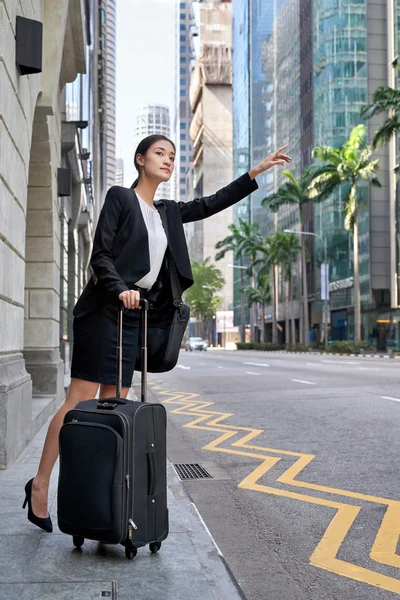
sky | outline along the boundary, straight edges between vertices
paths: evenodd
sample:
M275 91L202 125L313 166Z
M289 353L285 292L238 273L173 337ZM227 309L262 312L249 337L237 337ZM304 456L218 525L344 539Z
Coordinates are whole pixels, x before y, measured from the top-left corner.
M116 148L117 158L122 158L124 162L124 186L130 186L136 177L136 171L133 164L134 146L134 131L136 111L138 107L150 102L170 106L171 128L173 128L175 108L175 0L117 0L117 39L116 52L117 56L116 123ZM171 137L174 141L175 133L172 129Z

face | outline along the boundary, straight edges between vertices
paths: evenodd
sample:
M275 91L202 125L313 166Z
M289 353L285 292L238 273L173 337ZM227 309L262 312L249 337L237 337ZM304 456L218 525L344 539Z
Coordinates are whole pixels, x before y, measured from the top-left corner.
M141 167L147 177L160 183L169 181L172 175L174 169L175 153L174 148L170 142L164 140L160 140L151 145L144 156L139 154L136 157L137 162Z

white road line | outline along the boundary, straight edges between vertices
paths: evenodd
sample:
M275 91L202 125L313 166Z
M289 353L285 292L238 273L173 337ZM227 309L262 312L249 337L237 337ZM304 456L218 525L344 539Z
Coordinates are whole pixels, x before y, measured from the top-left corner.
M314 366L322 366L322 364L317 362L307 362L307 365Z
M250 371L246 371L246 374L254 375L258 375L257 376L261 374L259 373L258 373Z
M219 366L218 365L218 369L222 369L225 367Z
M179 365L178 363L177 367L185 370L189 370L192 368L189 366Z
M400 399L398 398L390 397L382 396L381 399L385 399L394 401L399 402L400 402Z
M327 364L331 364L348 365L356 365L360 364L360 363L352 361L341 361L327 360L323 360L322 362Z
M202 366L207 366L207 363L201 362L197 363Z
M316 385L316 383L314 382L306 381L304 380L292 379L293 382L304 383L302 384Z
M268 367L271 365L263 363L249 362L244 362L243 364L253 366Z
M379 371L379 369L378 368L362 367L358 367L358 370L369 371Z

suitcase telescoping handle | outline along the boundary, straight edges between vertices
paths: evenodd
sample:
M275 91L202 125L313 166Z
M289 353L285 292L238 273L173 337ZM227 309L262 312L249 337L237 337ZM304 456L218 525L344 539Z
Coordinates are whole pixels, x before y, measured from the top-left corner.
M123 315L124 306L122 301L118 307L118 317L117 326L118 330L117 337L117 344L116 367L117 375L116 396L110 404L109 399L99 400L97 407L101 409L112 409L119 405L127 404L126 400L121 398L122 382L122 349ZM141 402L145 401L147 397L147 339L148 335L147 318L149 303L147 300L142 298L140 301L140 307L142 310L142 331L141 362L142 367L141 378Z
M142 310L142 331L141 362L142 369L141 372L141 402L145 401L147 397L147 343L148 331L147 318L149 307L149 302L145 299L140 299L140 307ZM123 320L123 311L124 307L122 303L118 306L118 327L117 350L117 384L116 397L119 399L121 395L122 383L122 342Z

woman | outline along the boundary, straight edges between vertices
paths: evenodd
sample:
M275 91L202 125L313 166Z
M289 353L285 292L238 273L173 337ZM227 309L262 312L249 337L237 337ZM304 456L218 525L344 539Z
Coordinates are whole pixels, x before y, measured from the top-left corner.
M36 477L30 480L25 487L26 496L24 506L28 503L28 520L47 531L52 532L52 525L47 508L49 479L58 455L58 438L65 414L80 401L94 398L100 386L100 398L115 396L116 376L116 306L120 299L125 307L123 340L124 354L121 397L126 398L132 379L138 345L139 325L139 311L126 312L138 308L141 295L154 296L156 311L163 315L173 303L163 263L167 247L176 267L180 287L182 292L193 284L190 262L182 223L199 220L212 215L236 203L258 188L255 177L276 165L283 165L291 160L283 151L286 145L270 155L256 167L213 195L188 202L163 201L168 225L168 241L153 197L160 183L169 181L174 169L175 145L163 135L153 135L144 139L136 150L134 162L139 175L131 189L115 186L108 191L97 225L91 258L92 276L82 293L74 309L74 340L70 387L65 401L50 423Z

